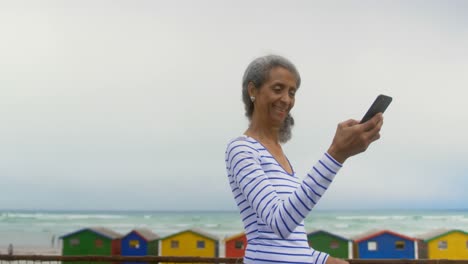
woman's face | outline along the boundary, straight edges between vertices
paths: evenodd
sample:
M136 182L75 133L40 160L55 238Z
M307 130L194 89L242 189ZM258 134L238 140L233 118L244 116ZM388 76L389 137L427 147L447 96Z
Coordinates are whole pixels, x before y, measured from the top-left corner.
M254 115L259 115L262 120L267 120L271 121L272 125L279 126L283 123L287 115L294 106L296 89L296 78L290 71L282 67L276 67L270 70L270 74L268 79L258 90L254 89L252 91L255 97L254 108Z

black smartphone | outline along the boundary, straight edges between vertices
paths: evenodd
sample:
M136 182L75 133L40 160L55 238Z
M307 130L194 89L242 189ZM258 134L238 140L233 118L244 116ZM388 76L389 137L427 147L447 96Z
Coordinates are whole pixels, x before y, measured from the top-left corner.
M364 123L370 119L375 115L378 113L384 113L386 109L392 101L392 97L386 95L380 94L375 100L362 119L361 118L360 124Z

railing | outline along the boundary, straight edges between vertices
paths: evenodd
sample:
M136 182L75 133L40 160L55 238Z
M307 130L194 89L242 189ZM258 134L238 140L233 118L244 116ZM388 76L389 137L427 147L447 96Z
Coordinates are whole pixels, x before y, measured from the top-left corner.
M50 263L60 263L64 262L83 263L148 263L190 263L194 264L203 263L242 263L242 258L219 258L197 257L180 257L146 256L140 257L118 256L68 256L46 255L0 255L0 264L12 264L19 263L23 264ZM413 260L407 259L387 259L383 260L379 259L349 259L349 264L468 264L468 260L454 260L436 259L432 260L426 259Z

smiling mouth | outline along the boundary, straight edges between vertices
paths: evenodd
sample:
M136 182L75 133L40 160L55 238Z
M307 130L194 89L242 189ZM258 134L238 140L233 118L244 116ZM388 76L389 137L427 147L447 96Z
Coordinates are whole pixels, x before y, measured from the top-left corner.
M286 115L287 113L287 109L280 107L276 107L275 105L274 109L282 115Z

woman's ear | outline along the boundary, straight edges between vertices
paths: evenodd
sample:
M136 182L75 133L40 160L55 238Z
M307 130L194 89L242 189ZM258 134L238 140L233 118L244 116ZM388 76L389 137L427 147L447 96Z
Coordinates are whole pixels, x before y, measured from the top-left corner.
M253 82L249 82L248 85L248 92L250 97L255 97L257 92L257 90Z

